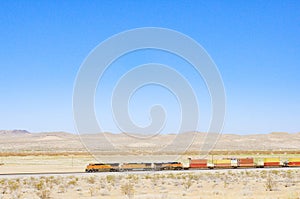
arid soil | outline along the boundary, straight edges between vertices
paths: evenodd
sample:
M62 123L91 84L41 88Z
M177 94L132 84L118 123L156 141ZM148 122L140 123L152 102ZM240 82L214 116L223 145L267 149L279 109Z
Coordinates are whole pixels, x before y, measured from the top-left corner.
M258 170L254 169L252 170L221 170L217 171L169 172L136 172L132 174L128 173L105 173L61 176L57 175L49 176L40 176L36 177L32 176L12 177L0 177L0 197L3 198L63 198L129 198L142 199L167 198L171 199L188 198L202 199L209 198L227 199L235 198L272 199L276 198L285 199L296 199L300 197L300 183L299 181L300 173L299 169L278 169Z

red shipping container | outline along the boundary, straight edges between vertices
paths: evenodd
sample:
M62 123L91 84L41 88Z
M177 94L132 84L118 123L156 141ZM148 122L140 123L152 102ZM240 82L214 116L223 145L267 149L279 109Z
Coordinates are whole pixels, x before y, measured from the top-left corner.
M274 167L274 166L278 167L276 166L280 166L280 162L264 162L264 166Z
M240 160L239 158L239 163L244 164L249 164L254 163L254 159L252 158L241 158Z
M288 166L293 167L293 166L297 167L300 166L300 162L290 162L289 161Z
M190 160L191 165L192 164L194 164L201 163L199 164L203 163L207 163L207 160L205 159L194 159Z
M190 168L207 168L207 164L190 164Z
M190 160L190 168L207 168L207 160L205 159L192 159L194 160Z
M239 165L239 167L254 167L254 159L252 158L240 158L242 159L238 159Z

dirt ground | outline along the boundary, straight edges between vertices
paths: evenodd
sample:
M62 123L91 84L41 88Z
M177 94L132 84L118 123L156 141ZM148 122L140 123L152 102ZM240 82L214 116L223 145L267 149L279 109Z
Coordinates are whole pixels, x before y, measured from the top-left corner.
M154 172L116 173L103 173L42 176L9 176L0 178L0 198L6 199L17 198L23 199L28 198L102 198L123 198L148 199L165 198L169 199L180 198L191 198L200 199L211 198L228 199L235 198L272 199L276 198L285 199L295 199L300 198L300 169L252 169L248 170L242 169L237 170L216 170L188 171Z

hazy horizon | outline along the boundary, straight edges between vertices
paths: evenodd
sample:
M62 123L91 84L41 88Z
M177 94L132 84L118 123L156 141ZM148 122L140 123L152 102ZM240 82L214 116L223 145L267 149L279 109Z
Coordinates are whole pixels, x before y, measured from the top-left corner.
M64 131L60 130L54 131L31 131L24 129L0 129L0 133L3 131L9 131L7 132L16 131L25 131L29 133L67 133L75 135L76 135L80 134L76 132ZM264 134L264 135L277 133L281 134L279 133L295 134L300 133L300 131L296 132L278 131L275 131L271 132L256 132L244 134L243 133L239 133L223 132L219 134L224 134L228 135L232 134L233 135L255 135ZM99 132L97 133L102 133L121 134L125 134L123 133L130 134L139 134L138 132L134 133L135 132L114 132L104 131L103 132ZM202 133L206 134L209 132L195 131L187 131L182 133ZM160 134L158 135L164 135L179 134L176 132L169 132ZM81 133L84 134L90 134L88 133ZM93 134L98 134L96 133L90 133Z

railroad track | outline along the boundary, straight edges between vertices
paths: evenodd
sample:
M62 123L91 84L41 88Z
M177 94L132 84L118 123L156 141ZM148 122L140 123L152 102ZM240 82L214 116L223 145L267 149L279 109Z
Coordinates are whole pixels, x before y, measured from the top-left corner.
M104 175L102 176L109 175L118 175L139 174L158 174L179 173L190 173L207 172L211 173L223 171L225 172L228 171L235 172L249 170L253 171L274 170L295 170L300 169L300 167L280 167L278 168L246 168L226 169L200 169L180 170L174 170L154 171L134 171L114 172L95 172L91 173L83 172L34 172L14 173L0 173L0 178L12 177L22 177L33 176L37 177L46 176L55 176L82 175L82 176L89 175Z
M0 177L13 176L43 176L60 175L67 175L80 174L84 174L87 172L25 172L21 173L0 173Z

